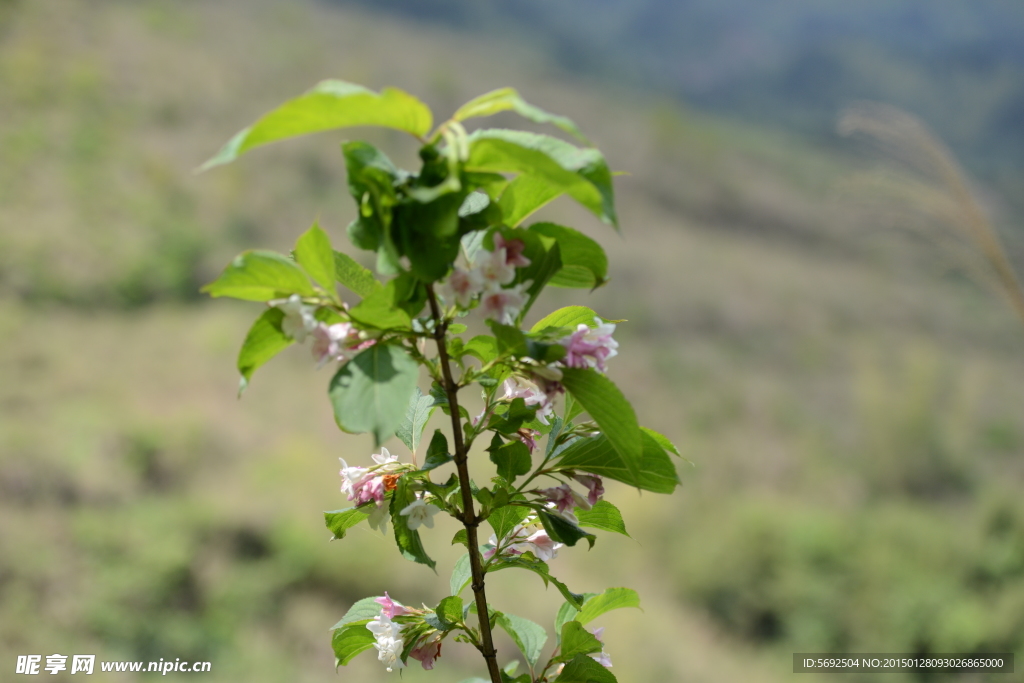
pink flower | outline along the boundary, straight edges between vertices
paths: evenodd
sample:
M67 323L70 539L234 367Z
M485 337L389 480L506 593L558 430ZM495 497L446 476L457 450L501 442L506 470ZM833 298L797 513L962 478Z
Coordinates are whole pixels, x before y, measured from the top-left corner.
M482 314L504 324L511 324L525 303L524 288L525 282L505 290L496 286L489 286L485 289L481 299Z
M612 662L609 654L602 648L601 653L593 653L589 655L593 659L606 668L612 668ZM602 634L603 636L604 627L596 628L591 632L599 642L603 643Z
M591 474L579 473L572 478L584 485L588 491L587 501L592 506L601 499L605 492L603 485L603 481L600 476Z
M423 669L428 670L433 669L434 662L440 655L441 647L442 643L439 634L435 633L430 636L427 636L417 644L415 648L408 655L417 660L421 661Z
M558 487L545 489L539 491L550 503L554 503L559 513L567 511L572 512L575 506L572 490L566 483Z
M541 436L539 431L521 427L513 437L528 446L531 453L536 450L537 446L536 441L536 437Z
M530 265L531 261L523 255L525 244L521 239L514 239L506 241L504 237L500 232L496 232L493 236L495 250L505 249L506 253L506 264L517 267L525 267Z
M341 351L350 349L359 342L358 331L348 322L337 323L329 326L321 322L312 331L314 342L312 346L312 354L319 367L329 360L342 361L346 359Z
M383 476L376 476L364 479L353 487L353 494L349 499L354 501L357 506L362 505L371 501L376 501L378 506L383 505L385 491L384 486L384 480Z
M585 368L589 367L595 368L602 372L606 371L606 361L617 354L618 343L611 337L615 330L615 325L610 323L601 323L600 318L595 318L597 326L592 328L582 322L578 325L577 330L560 342L566 349L566 355L563 361L568 367Z
M399 603L392 600L386 590L384 596L382 597L375 598L375 602L382 606L381 613L386 615L389 619L393 619L395 616L402 615L409 613L408 609Z
M592 504L577 493L566 483L558 487L540 490L539 492L546 497L549 503L553 503L559 514L568 519L576 507L580 507L587 510L591 508Z
M504 382L503 387L505 391L504 399L511 400L522 397L527 406L536 405L540 406L536 414L537 419L544 424L548 424L547 417L554 413L553 398L532 380L522 377L510 377Z
M465 270L455 267L448 280L447 287L458 305L463 308L467 308L475 296L480 293L484 283L481 274L475 269Z

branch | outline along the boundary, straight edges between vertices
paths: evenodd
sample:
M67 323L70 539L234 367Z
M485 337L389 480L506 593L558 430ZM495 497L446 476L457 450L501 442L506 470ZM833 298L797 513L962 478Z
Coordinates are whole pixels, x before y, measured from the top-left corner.
M447 322L443 320L432 285L428 284L426 288L432 314L435 321L434 336L437 345L441 369L452 422L454 445L454 459L457 469L463 505L463 514L461 520L467 533L471 572L471 587L474 592L481 634L481 652L486 662L492 683L502 683L493 642L485 589L485 583L477 531L480 521L475 513L468 469L467 449L464 442L457 395L458 387L452 377L446 345Z

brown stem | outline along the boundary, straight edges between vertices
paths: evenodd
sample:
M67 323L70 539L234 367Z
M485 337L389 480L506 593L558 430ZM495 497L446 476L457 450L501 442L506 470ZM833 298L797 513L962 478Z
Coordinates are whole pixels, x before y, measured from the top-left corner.
M467 453L464 441L457 397L458 388L452 377L446 345L447 324L442 318L433 288L428 283L427 290L430 307L435 322L434 337L437 344L444 385L452 421L454 444L454 459L457 469L464 511L461 520L466 529L471 571L471 587L474 593L481 633L481 652L486 662L492 683L501 683L501 676L493 643L485 590L485 583L477 532L480 521L475 513L469 475Z

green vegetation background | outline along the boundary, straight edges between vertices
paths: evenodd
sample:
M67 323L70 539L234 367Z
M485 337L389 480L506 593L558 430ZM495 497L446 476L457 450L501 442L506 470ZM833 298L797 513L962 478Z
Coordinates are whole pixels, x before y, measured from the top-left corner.
M868 160L849 148L821 148L795 137L712 118L621 85L583 84L519 45L308 1L219 0L215 2L8 0L0 2L0 636L0 667L10 673L18 654L96 654L100 660L212 660L211 681L335 681L327 631L353 600L387 590L401 601L436 603L448 582L402 559L368 529L331 545L319 511L345 506L338 488L337 457L360 463L372 452L370 440L338 433L324 395L329 377L296 348L260 372L241 403L235 400L234 355L256 308L201 300L196 289L244 246L286 249L317 215L339 245L351 214L336 135L323 135L255 153L240 163L199 176L190 172L236 129L325 76L409 89L443 113L489 88L513 84L539 106L574 117L620 170L622 240L566 203L552 206L545 217L581 226L607 247L615 285L585 301L609 317L627 318L611 373L651 426L671 436L696 466L682 469L684 489L668 500L610 486L636 540L605 538L590 552L564 552L552 566L576 591L623 584L640 589L646 610L608 617L608 645L622 680L789 681L793 651L1024 652L1024 384L1024 332L999 297L969 281L931 246L880 227L916 221L906 213L883 212L837 188ZM494 601L549 624L558 598L526 576L494 579ZM446 645L442 672L406 671L407 680L457 680L478 670L471 652ZM389 680L367 654L339 674L342 680ZM398 135L366 133L409 165L414 150ZM427 540L441 567L451 567L451 528ZM1015 217L995 193L985 202L1004 226Z

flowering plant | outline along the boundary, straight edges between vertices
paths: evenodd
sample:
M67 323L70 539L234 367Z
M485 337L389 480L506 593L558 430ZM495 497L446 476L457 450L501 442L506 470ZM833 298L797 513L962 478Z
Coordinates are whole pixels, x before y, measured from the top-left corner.
M396 88L375 92L341 81L325 81L236 134L203 168L230 162L251 148L288 137L349 126L376 125L411 133L421 144L419 173L398 169L379 149L361 141L343 143L349 189L359 210L347 233L357 247L375 252L378 277L345 254L334 250L325 231L315 224L299 238L291 255L255 250L241 253L204 292L267 304L244 340L237 362L243 391L256 369L292 343L309 343L316 364L337 364L328 391L338 426L347 433L371 432L380 450L366 466L341 460L341 490L353 506L324 514L335 539L362 521L386 534L389 521L403 557L435 568L420 539L439 513L450 515L464 525L452 541L467 547L451 575L451 595L432 608L407 608L385 594L359 600L334 627L332 642L339 666L372 648L389 671L407 666L411 658L432 669L446 639L472 644L483 655L491 683L615 681L600 629L589 631L585 626L611 609L640 606L636 591L615 587L598 594L573 592L551 573L550 563L562 549L596 541L591 529L627 534L619 509L604 499L604 477L657 493L671 493L679 481L669 453L679 454L666 437L640 426L631 405L604 372L617 351L615 324L583 306L561 307L524 330L524 321L544 286L595 288L606 282L607 257L597 242L571 228L546 222L521 227L527 217L558 196L566 194L617 229L611 171L570 120L530 106L512 89L497 90L472 100L434 130L427 105ZM556 646L542 663L547 634L542 626L487 604L486 575L505 569L529 570L556 587L563 600L555 619ZM464 130L463 121L511 110L535 122L553 124L586 145L530 132L500 129ZM491 635L495 625L506 630L522 652L528 672L515 676L517 661L500 669ZM482 487L470 478L467 458L483 435L496 474ZM425 425L437 408L450 417L450 437L435 429L420 464L416 459ZM479 389L484 409L472 417L458 396L472 385ZM380 446L394 434L410 449L409 463ZM465 321L483 321L491 333L464 338ZM427 394L420 390L421 369L431 381ZM481 544L479 528L485 522L493 533ZM468 585L474 596L466 605L461 596ZM451 464L455 471L446 477L437 473Z

